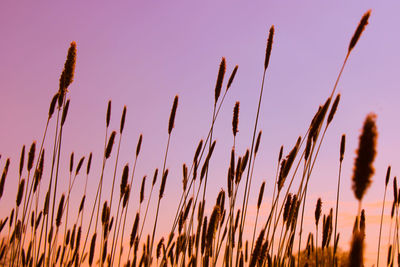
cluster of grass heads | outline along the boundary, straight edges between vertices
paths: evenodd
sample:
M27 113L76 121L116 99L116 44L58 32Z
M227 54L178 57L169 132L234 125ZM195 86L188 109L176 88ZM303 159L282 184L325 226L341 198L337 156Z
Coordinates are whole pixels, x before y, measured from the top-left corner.
M261 183L256 208L256 218L254 226L246 222L254 170L262 134L258 129L258 124L266 75L273 47L274 25L270 28L266 50L264 68L251 144L244 155L237 155L235 148L239 122L239 101L235 104L232 123L233 143L227 174L226 189L220 191L210 214L205 213L207 181L210 163L216 143L213 139L214 124L235 77L238 67L234 68L225 86L226 60L222 58L216 81L212 120L205 140L200 140L190 165L183 164L182 190L169 233L155 241L164 191L168 176L166 166L170 141L173 136L175 115L178 110L178 95L174 98L169 120L163 167L154 171L146 204L144 195L147 178L142 178L138 208L132 225L126 225L136 165L141 150L142 136L138 140L134 161L131 168L127 163L123 168L121 180L116 178L120 147L125 125L126 111L124 107L118 132L109 130L111 111L111 100L107 106L105 136L101 169L93 204L86 201L87 184L91 169L92 153L87 158L82 157L75 167L74 152L70 156L68 188L62 188L58 186L64 126L69 109L68 88L73 81L76 56L76 43L71 43L57 93L52 98L41 144L33 143L28 152L25 165L25 145L22 149L18 177L18 189L15 206L7 216L0 221L0 231L3 237L0 246L0 265L21 266L188 266L363 266L363 251L365 235L365 213L362 209L362 199L371 181L377 134L374 114L368 115L364 123L354 169L353 184L354 193L359 203L359 211L356 215L350 251L346 255L339 251L339 233L337 227L340 198L340 178L345 149L345 134L341 138L336 207L322 215L322 200L318 199L315 210L315 232L303 233L303 227L307 190L325 134L333 119L340 100L340 94L336 94L336 88L347 61L368 22L369 10L362 18L351 41L335 84L324 104L319 107L303 137L298 137L285 157L281 148L278 156L271 207L266 214L260 212L266 182ZM391 216L396 225L391 225L387 265L393 265L395 254L399 255L398 227L398 206L400 199L394 178L394 199ZM86 177L84 190L76 218L69 216L71 193L76 178L83 172ZM49 184L42 185L45 152L43 146L46 140L50 120L56 120L53 150L45 153L51 157L49 169ZM104 170L109 163L114 165L111 193L108 197L103 192ZM3 193L10 162L7 158L0 182L0 199ZM150 201L155 198L157 202L154 221L147 221ZM244 235L245 227L251 228L252 235L249 239ZM152 224L152 232L144 233L144 225ZM385 182L385 195L390 176L390 167ZM116 163L110 162L111 153L116 153ZM293 188L295 179L299 180L299 187ZM240 187L244 188L242 196L237 195ZM379 262L379 247L376 261Z

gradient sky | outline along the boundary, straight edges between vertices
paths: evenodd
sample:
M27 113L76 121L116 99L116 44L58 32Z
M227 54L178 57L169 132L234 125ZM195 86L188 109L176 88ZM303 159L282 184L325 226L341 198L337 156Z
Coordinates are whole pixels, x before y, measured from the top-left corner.
M367 250L374 255L379 211L375 204L382 200L386 168L391 163L393 175L397 175L400 146L398 119L400 40L398 33L400 3L395 1L158 1L71 1L62 3L51 1L1 1L0 6L0 119L2 126L0 133L0 168L4 166L5 158L10 156L12 165L6 183L6 191L1 201L6 215L15 202L17 169L21 147L41 139L51 98L58 88L58 81L70 42L77 42L77 59L75 79L69 89L70 107L63 139L63 169L67 170L69 154L74 150L76 159L94 152L94 162L89 195L95 194L104 139L107 100L112 99L112 129L118 129L123 105L128 109L117 175L119 180L123 164L132 162L139 134L143 133L143 145L135 175L134 196L135 202L141 177L146 174L151 176L155 168L161 168L167 137L168 118L174 95L179 94L179 103L167 166L170 171L160 218L168 218L177 205L177 196L181 191L181 165L191 162L198 140L205 138L211 120L216 76L221 57L227 57L227 77L237 63L239 70L217 122L214 135L217 145L210 168L208 198L211 206L220 188L225 187L229 155L232 144L231 124L233 104L240 100L239 134L236 141L238 154L242 155L250 144L262 75L268 28L275 24L275 36L260 115L259 128L264 132L253 181L254 204L260 183L266 179L266 199L270 198L278 151L282 143L287 153L299 135L303 135L319 105L328 97L346 53L350 39L363 13L372 8L370 23L351 55L337 90L342 96L336 116L326 135L309 188L308 203L311 218L316 199L322 197L325 214L334 205L336 190L340 138L343 133L347 135L341 194L343 212L339 227L343 229L340 244L346 250L350 239L349 233L357 207L351 188L352 169L362 123L369 112L376 112L379 136L374 181L364 200L367 217ZM73 192L80 197L84 180L82 176ZM112 164L108 164L106 187L111 185ZM52 130L46 145L48 156L45 164L49 165ZM375 257L370 254L367 258L371 264ZM165 219L166 231L170 222Z

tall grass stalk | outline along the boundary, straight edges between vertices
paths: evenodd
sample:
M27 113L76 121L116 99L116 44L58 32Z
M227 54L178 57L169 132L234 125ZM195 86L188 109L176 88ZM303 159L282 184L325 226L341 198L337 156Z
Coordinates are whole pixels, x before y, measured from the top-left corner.
M380 246L382 229L383 219L384 210L386 197L387 186L390 179L391 166L388 166L386 175L385 184L384 194L382 206L381 217L380 224L380 228L378 242L377 260L377 267L379 267L379 266Z

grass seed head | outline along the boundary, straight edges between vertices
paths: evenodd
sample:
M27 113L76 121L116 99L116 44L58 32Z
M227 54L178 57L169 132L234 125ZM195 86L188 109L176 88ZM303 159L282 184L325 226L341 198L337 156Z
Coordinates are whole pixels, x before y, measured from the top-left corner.
M265 71L268 67L271 53L273 41L274 31L274 25L273 25L270 27L269 34L267 43L266 52L264 65L264 69Z
M233 134L236 138L236 135L238 131L239 114L239 112L240 102L236 102L233 110L233 114L232 127Z
M108 101L106 116L106 127L108 128L110 123L111 113L111 100Z
M126 116L126 108L127 110L126 106L124 106L123 111L121 118L120 127L120 134L122 134L124 128Z
M27 168L29 172L32 169L35 156L36 144L36 142L34 141L31 146L30 149L28 156L28 161Z
M228 81L227 87L226 90L227 91L230 87L234 79L238 69L238 65L236 65L233 71L232 72L232 73Z
M117 132L113 131L110 136L106 149L106 153L105 154L106 159L108 159L110 157L111 153L113 147L116 134L116 133Z
M386 176L385 182L385 186L387 186L388 183L390 178L391 166L388 166Z
M176 95L174 99L174 100L170 115L169 120L168 130L168 134L171 134L173 127L174 129L174 124L176 113L177 108L178 104L178 95Z
M340 162L342 162L344 158L345 148L345 143L346 137L344 133L341 138L340 149Z
M352 188L356 198L361 201L366 191L372 182L371 178L374 173L373 161L376 155L377 132L376 123L376 115L372 113L366 117L361 135L359 139L359 146L357 152L357 156L355 160L353 177L352 178Z
M68 113L70 100L69 99L66 101L65 108L64 106L61 120L61 125L62 127L65 123L66 119Z
M224 57L222 57L221 62L219 68L218 76L217 79L215 89L215 100L214 104L216 104L220 95L223 81L226 70L226 61Z
M350 53L353 48L354 48L360 37L366 26L367 24L368 26L368 20L370 16L371 12L371 10L368 10L363 16L360 21L356 30L351 40L349 45L348 52Z

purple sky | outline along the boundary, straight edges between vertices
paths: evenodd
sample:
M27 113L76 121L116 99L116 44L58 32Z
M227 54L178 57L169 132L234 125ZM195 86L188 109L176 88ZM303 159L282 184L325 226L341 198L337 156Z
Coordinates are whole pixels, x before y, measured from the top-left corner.
M117 129L124 104L128 110L117 176L118 180L126 161L131 167L138 136L143 133L143 146L135 176L134 199L143 175L152 176L155 167L161 168L167 137L168 118L174 95L179 94L179 103L167 166L170 170L161 217L166 219L177 204L177 196L181 191L181 165L191 162L198 140L205 138L211 120L216 76L221 57L227 57L227 77L237 63L240 68L218 119L214 134L217 144L211 165L208 195L211 206L220 188L226 187L226 175L232 141L231 125L233 104L240 100L239 134L236 141L238 154L242 155L250 144L262 75L266 41L269 27L275 24L275 36L260 116L259 128L264 132L254 175L253 190L255 196L262 181L266 180L266 196L270 199L278 152L282 143L287 154L299 135L304 134L316 110L328 97L346 53L349 41L363 13L372 8L370 22L350 58L337 90L342 96L336 116L326 135L309 188L309 206L312 211L317 197L322 196L326 213L334 205L337 179L340 136L345 133L347 137L342 183L343 219L355 215L357 206L352 193L350 180L361 127L365 117L370 112L376 112L379 136L374 181L364 200L371 223L379 212L373 205L382 199L385 173L388 164L392 164L392 175L397 175L397 153L400 149L398 117L400 111L398 83L400 38L398 34L400 3L393 1L337 1L331 2L319 1L161 1L157 3L146 1L71 1L62 3L47 1L5 1L0 3L0 31L2 41L0 45L0 120L3 126L0 135L1 158L0 167L3 168L6 157L10 157L12 163L2 203L10 210L15 200L17 167L21 147L41 138L46 120L50 99L58 88L58 81L70 42L77 41L77 59L75 80L69 88L70 106L63 143L63 169L67 169L69 155L73 150L77 159L91 151L94 155L93 173L89 184L93 196L97 182L104 139L105 112L108 99L112 99L112 129ZM367 240L374 240L378 235L373 225L367 231ZM341 246L347 248L351 236L345 232L341 239ZM46 147L48 154L46 165L50 167L51 130ZM79 197L84 180L82 176L73 192ZM339 228L347 229L352 223L351 219L339 223ZM373 252L377 249L371 243L366 248ZM114 162L105 171L110 176ZM107 188L112 184L110 178L105 180ZM132 215L137 207L132 204Z

